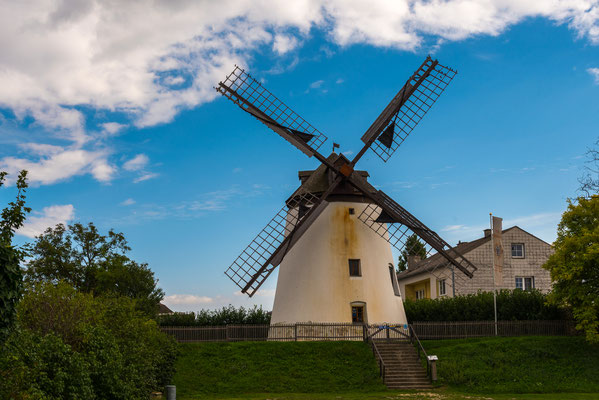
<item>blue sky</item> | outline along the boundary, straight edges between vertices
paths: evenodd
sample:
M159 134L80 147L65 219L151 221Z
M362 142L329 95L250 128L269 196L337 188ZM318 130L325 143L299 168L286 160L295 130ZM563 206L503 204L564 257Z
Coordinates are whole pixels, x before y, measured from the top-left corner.
M361 136L428 53L460 73L409 138L386 164L369 152L357 166L370 172L373 182L452 244L479 237L487 226L489 212L504 218L504 227L517 225L549 242L554 241L556 226L569 198L576 195L577 179L583 172L585 151L599 138L599 7L597 2L530 2L527 7L506 1L476 2L375 2L365 11L360 4L308 1L286 8L277 2L260 2L261 14L245 1L232 1L213 11L206 3L146 4L144 22L138 19L140 4L120 11L94 2L68 3L18 7L7 3L0 27L0 170L30 169L32 187L28 199L34 211L17 239L22 243L57 222L92 221L105 231L111 228L124 232L133 248L132 257L151 266L167 295L166 303L178 311L219 307L225 304L271 306L277 275L273 275L254 299L243 297L222 272L298 186L297 171L315 168L317 164L228 101L217 96L212 88L237 63L248 68L265 86L329 138L320 150L328 155L333 141L341 144L341 152L358 152ZM0 205L12 197L12 189L0 190Z

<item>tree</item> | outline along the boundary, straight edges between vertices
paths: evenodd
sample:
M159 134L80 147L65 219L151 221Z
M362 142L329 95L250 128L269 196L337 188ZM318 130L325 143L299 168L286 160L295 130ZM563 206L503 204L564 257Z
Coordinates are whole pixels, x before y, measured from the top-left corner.
M137 263L125 255L131 250L123 234L110 230L107 235L101 235L94 224L90 222L87 226L77 223L66 227L60 224L53 228L49 228L29 245L28 249L31 259L28 263L26 279L32 282L53 282L65 281L80 291L97 295L113 295L126 296L136 300L139 308L150 315L155 314L159 303L165 295L158 286L153 273L146 264Z
M584 193L588 198L594 194L599 194L599 139L595 142L596 148L589 148L586 154L587 158L584 175L579 180L580 186L579 191Z
M123 296L107 297L97 297L77 290L65 282L43 282L30 286L17 306L19 326L10 336L0 354L0 399L148 399L150 391L159 390L171 382L176 356L176 344L173 338L161 332L154 320L136 310L135 301Z
M408 256L418 256L422 259L426 259L427 253L425 245L421 242L416 234L411 234L413 235L409 236L399 258L398 263L398 269L400 272L406 270L408 266Z
M26 216L31 210L30 208L25 206L26 190L28 186L27 181L27 171L23 170L18 176L16 181L17 193L15 201L8 203L8 206L1 211L0 216L0 343L3 342L13 324L15 315L15 308L21 294L23 277L20 263L24 254L22 250L12 245L12 240L17 229L23 226ZM0 188L4 183L7 172L0 172Z
M554 244L555 252L549 258L544 267L550 271L552 280L554 284L550 300L556 304L570 307L577 324L577 328L585 333L587 340L591 342L599 342L599 194L588 198L579 197L576 202L569 200L568 208L564 213L558 226L557 239Z

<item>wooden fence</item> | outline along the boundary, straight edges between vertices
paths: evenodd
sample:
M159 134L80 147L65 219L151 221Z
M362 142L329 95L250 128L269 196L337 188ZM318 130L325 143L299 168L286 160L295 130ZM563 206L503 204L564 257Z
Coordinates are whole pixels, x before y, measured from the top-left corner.
M338 324L328 323L302 324L288 325L236 325L214 326L185 327L177 326L161 326L162 331L173 336L179 342L211 342L244 341L325 341L380 339L406 339L410 337L408 326L396 324L380 325ZM483 337L495 336L495 321L473 321L471 322L413 322L412 327L421 340L434 339L449 339ZM517 336L538 335L567 336L575 334L573 321L497 321L498 336Z
M495 336L495 321L470 321L466 322L415 322L411 325L421 340L434 339L453 339L464 338L487 337ZM555 321L544 321L533 320L529 321L497 321L497 336L568 336L576 334L573 321L553 320Z
M162 331L175 337L178 342L210 342L233 341L333 341L349 340L353 341L364 340L370 337L377 339L407 339L409 336L408 325L371 325L322 323L306 324L305 323L289 325L236 325L188 327L166 326L161 327Z

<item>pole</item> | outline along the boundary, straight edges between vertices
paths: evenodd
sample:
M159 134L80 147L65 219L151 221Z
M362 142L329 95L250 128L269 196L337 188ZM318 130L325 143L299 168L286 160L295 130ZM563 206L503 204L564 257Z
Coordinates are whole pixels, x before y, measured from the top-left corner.
M452 277L452 297L455 297L455 267L452 263L451 265Z
M498 336L497 315L497 309L495 279L495 254L494 239L493 222L492 213L490 213L491 240L492 254L491 252L492 260L492 265L493 287L494 310L494 320L495 332L495 336Z

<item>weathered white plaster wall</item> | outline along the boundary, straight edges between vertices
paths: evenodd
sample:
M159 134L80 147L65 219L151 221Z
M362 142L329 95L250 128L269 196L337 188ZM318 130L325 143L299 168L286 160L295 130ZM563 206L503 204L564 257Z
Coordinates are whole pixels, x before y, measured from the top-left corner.
M407 323L401 296L395 296L389 272L389 264L395 265L389 243L374 232L357 218L366 205L362 203L342 202L331 202L285 257L280 266L275 298L272 313L271 324L306 322L336 322L351 323L351 302L366 302L366 323ZM348 259L361 259L362 277L349 277ZM355 214L349 215L349 208L355 208Z

